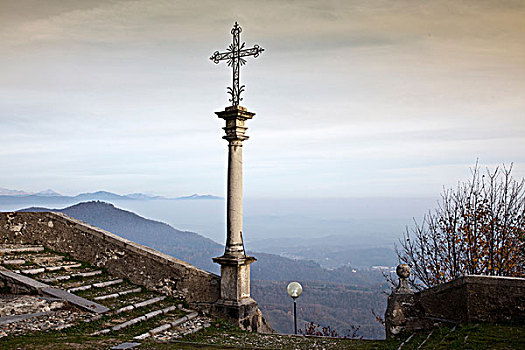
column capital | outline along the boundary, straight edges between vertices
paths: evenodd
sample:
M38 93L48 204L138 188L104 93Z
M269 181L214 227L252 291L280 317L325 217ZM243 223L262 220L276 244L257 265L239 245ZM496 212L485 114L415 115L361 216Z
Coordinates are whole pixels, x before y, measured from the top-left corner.
M256 113L250 112L245 107L241 106L227 106L224 111L215 112L219 118L226 119L224 120L235 118L243 118L244 120L248 119L252 119L255 114Z
M229 141L243 141L249 138L244 132L248 129L245 126L245 121L248 119L252 119L255 113L247 111L246 107L238 106L230 106L226 107L224 111L215 112L219 118L225 119L226 123L226 127L223 128L226 134L223 138Z

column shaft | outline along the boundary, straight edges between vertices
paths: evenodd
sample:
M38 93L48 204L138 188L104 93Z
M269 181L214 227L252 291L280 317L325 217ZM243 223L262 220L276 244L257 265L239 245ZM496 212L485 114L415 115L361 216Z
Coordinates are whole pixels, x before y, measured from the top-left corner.
M244 249L242 233L243 227L243 200L242 149L242 140L229 140L228 173L227 200L227 232L225 252L225 256L240 257L244 257L245 253Z

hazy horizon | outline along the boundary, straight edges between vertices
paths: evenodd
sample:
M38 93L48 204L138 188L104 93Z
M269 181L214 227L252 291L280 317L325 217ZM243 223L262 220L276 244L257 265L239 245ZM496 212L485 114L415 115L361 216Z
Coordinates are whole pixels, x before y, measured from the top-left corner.
M441 190L469 177L470 168L479 159L480 167L514 163L514 177L525 176L525 29L525 1L497 1L342 1L224 1L174 2L159 0L47 0L1 1L0 6L0 91L0 122L2 133L0 187L33 191L51 188L66 195L103 189L117 193L156 193L171 197L194 193L208 193L224 197L227 144L221 139L223 123L214 113L227 107L231 72L226 64L215 65L208 59L215 50L224 51L231 41L230 29L236 20L243 28L241 39L249 46L260 44L266 51L241 68L241 84L247 84L242 104L257 115L247 123L250 139L244 142L244 188L246 198L403 197L437 197Z
M153 198L160 200L168 200L177 199L194 195L203 196L209 195L219 197L214 200L225 200L225 196L212 193L196 192L182 192L172 197L170 197L161 193L144 193L136 191L121 193L116 192L104 189L96 190L89 192L61 193L49 187L44 189L34 191L26 191L20 188L6 188L0 186L0 196L4 195L9 196L19 196L36 195L48 191L52 191L57 193L57 196L72 197L83 194L87 194L101 192L105 192L123 196L137 194L142 194L150 196L157 196L162 198ZM244 200L256 199L271 200L290 200L315 199L319 200L328 199L379 199L383 198L388 199L420 199L439 198L440 193L435 196L388 196L384 195L372 196L337 196L311 197L304 196L280 198L269 196L244 196ZM7 191L24 192L19 194L15 193L11 194L2 192Z
M427 211L435 207L438 199L432 198L406 199L382 198L342 199L244 199L244 225L243 236L248 250L277 251L282 247L309 245L316 245L363 248L391 246L401 238L406 226L412 224L414 218L420 220ZM160 200L104 200L118 208L130 211L149 219L165 222L177 229L195 232L223 244L225 239L225 200ZM0 197L0 211L13 211L35 206L53 209L61 209L85 201L79 200L57 200L41 197L37 203L33 200L10 202Z

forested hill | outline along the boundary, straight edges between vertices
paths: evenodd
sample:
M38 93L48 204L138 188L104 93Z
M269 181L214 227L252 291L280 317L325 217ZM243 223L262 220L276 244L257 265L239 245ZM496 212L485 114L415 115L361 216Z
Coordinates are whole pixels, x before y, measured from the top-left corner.
M120 209L109 203L98 201L80 203L63 209L52 209L36 207L28 208L20 211L48 211L61 212L67 215L123 237L137 243L153 248L204 269L213 272L218 272L217 264L211 262L211 258L223 254L223 247L212 240L193 232L178 230L165 223L144 218L132 212Z

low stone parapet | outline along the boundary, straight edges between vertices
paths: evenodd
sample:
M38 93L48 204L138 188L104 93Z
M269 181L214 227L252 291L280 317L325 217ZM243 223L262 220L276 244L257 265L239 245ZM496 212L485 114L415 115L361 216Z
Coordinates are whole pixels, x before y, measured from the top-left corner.
M466 275L444 284L415 293L405 288L396 288L389 297L385 317L385 325L387 337L391 337L400 333L432 328L437 323L486 322L525 322L525 278L490 276ZM400 287L409 276L400 276Z
M466 275L449 282L417 293L418 301L428 317L442 318L462 322L494 322L525 321L525 278L504 277L496 276Z
M208 308L220 298L220 277L216 275L198 268L188 263L90 225L61 213L47 212L12 212L10 213L0 213L0 243L19 244L40 244L57 252L70 254L75 259L86 261L96 266L106 268L109 273L116 276L129 279L132 283L139 284L167 295L182 296L195 307L203 309Z

